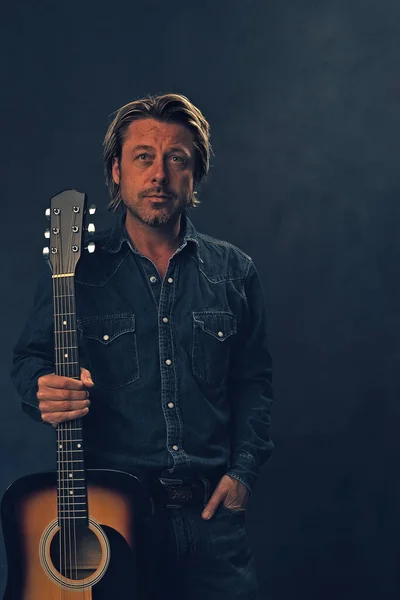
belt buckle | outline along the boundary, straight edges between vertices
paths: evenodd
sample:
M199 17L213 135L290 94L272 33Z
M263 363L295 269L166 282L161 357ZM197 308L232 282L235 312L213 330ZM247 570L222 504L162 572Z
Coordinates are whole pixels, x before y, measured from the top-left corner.
M164 488L174 487L183 485L183 480L181 479L164 478L160 477L159 480L161 484ZM165 508L181 508L182 504L171 504L167 503Z
M178 499L180 491L182 499L190 501L193 497L194 491L184 486L184 481L181 479L163 478L159 478L161 485L168 490L168 488L176 488L182 487L182 490L176 490ZM210 483L208 479L203 477L199 477L198 482L202 484L204 491L204 495L203 504L205 507L210 497ZM184 504L176 504L172 502L166 504L166 508L181 508Z

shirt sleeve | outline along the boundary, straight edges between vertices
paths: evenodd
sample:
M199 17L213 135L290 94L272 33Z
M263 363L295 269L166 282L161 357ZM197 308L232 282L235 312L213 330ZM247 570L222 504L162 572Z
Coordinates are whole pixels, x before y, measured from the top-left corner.
M38 406L38 400L36 396L38 388L37 381L40 376L54 372L53 312L52 287L51 271L49 265L45 263L43 267L43 271L40 275L32 309L27 322L13 351L13 362L10 375L13 383L22 399L22 408L30 416L37 421L41 421L41 416Z
M251 261L245 283L246 304L242 321L239 328L237 341L232 351L228 384L231 409L231 461L227 474L243 483L251 493L257 479L260 468L270 456L274 447L269 434L272 398L272 360L268 349L265 304L261 281L254 265Z

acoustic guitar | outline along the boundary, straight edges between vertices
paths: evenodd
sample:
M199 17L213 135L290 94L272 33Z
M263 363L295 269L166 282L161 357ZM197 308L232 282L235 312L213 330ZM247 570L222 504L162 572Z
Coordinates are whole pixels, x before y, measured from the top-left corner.
M131 474L110 470L85 469L82 419L61 423L57 428L57 471L26 476L19 479L6 490L1 505L2 523L8 563L8 576L4 600L106 600L127 598L134 600L147 598L141 571L141 555L138 549L137 535L140 520L152 517L152 502L139 478ZM47 233L51 245L46 252L52 269L54 317L55 374L80 379L75 300L74 277L76 266L82 252L84 217L93 210L87 210L86 195L73 190L67 190L53 197L47 213L50 218L50 228ZM86 248L90 253L95 249L92 241ZM94 226L90 225L88 230L93 232Z

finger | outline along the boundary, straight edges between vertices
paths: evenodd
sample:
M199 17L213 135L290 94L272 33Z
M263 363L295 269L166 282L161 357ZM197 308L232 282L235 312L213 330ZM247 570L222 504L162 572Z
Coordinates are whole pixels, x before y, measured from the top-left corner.
M212 518L220 504L225 500L226 494L224 490L219 487L217 487L203 511L202 516L203 519L208 520Z
M37 393L37 397L39 401L79 401L86 400L89 396L89 391L85 389L78 391L69 390L43 387L39 388Z
M86 387L92 387L94 384L91 374L87 369L83 368L81 368L81 380Z
M79 410L90 407L90 400L76 401L71 402L69 401L57 401L49 400L47 401L43 401L39 403L39 410L43 413L52 413L69 412Z
M85 408L86 409L67 412L51 413L46 413L42 414L42 420L47 423L49 423L55 427L60 424L60 423L77 419L83 417L88 413L89 409Z
M81 380L66 377L53 374L50 374L42 376L38 379L38 387L44 387L60 389L75 390L82 390L84 386Z

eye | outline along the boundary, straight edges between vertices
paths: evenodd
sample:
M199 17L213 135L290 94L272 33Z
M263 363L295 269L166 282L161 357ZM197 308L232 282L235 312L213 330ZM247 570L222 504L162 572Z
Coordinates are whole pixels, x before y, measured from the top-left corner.
M187 162L186 161L183 157L175 155L174 154L171 158L172 162L184 164L183 163Z
M141 160L146 160L150 158L149 155L150 154L145 153L141 153L143 154L138 155L137 159L138 158Z

